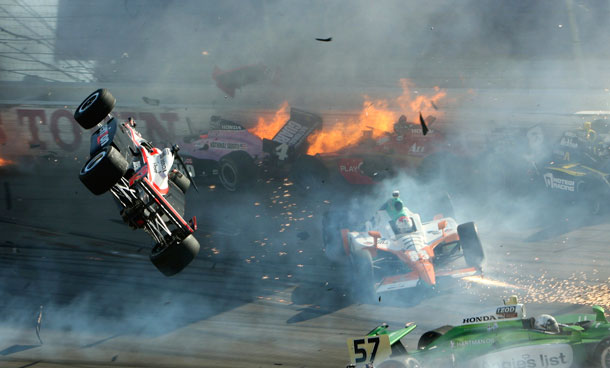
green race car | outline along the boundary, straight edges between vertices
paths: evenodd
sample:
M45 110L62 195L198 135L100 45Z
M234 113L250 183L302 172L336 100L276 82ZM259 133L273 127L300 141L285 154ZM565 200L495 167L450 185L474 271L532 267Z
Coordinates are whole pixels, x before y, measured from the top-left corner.
M597 367L610 368L610 326L604 314L604 309L599 306L593 306L593 314L573 314L554 317L544 314L535 318L525 318L525 306L511 303L464 318L455 326L444 326L425 333L419 338L417 350L408 352L399 340L415 329L416 325L408 325L404 328L390 332L386 324L382 324L371 331L364 337L348 340L351 367L400 368L433 367L514 368L583 367Z

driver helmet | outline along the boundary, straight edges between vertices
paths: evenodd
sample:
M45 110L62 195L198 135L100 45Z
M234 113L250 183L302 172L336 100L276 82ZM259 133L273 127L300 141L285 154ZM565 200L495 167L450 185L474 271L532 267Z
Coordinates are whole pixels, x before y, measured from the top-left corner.
M394 123L394 130L396 134L400 136L405 134L408 129L409 125L407 121L407 119L405 115L401 115L396 123Z
M399 190L394 190L392 193L392 198L390 199L390 203L396 212L400 212L403 209L404 205L401 199L400 198L400 194Z
M560 332L559 326L555 318L550 315L546 314L542 314L534 319L534 328L538 330L549 332L558 333Z
M396 221L396 229L397 229L399 233L406 233L412 230L413 226L411 218L410 218L406 216L400 216Z

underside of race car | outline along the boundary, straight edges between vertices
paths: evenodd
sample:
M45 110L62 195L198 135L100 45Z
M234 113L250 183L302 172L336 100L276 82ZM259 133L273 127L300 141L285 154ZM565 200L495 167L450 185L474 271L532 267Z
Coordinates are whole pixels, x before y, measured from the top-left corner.
M136 123L130 118L123 123L111 115L116 100L106 89L99 89L86 98L77 108L74 115L77 122L85 129L97 128L91 136L90 157L80 171L79 179L96 196L109 191L120 208L120 214L123 221L133 229L142 229L152 237L155 243L150 254L150 260L165 276L171 276L181 271L192 261L199 251L199 243L193 235L197 227L195 218L187 222L183 219L185 208L185 195L192 181L185 170L172 169L175 160L181 162L177 146L160 150L144 139L136 129Z

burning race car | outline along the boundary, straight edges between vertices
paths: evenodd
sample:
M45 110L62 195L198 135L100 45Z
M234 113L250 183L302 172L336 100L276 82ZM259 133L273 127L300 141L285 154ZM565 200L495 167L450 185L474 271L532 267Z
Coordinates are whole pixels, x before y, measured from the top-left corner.
M545 167L543 175L545 185L549 192L566 200L584 204L593 215L601 212L610 198L610 183L608 179L610 175L610 124L608 120L598 119L591 122L585 122L580 129L569 130L563 133L557 145L553 151L553 160Z
M453 218L436 215L432 221L422 222L420 216L407 210L396 190L391 198L365 225L364 231L355 231L341 227L342 223L334 218L332 213L325 214L323 220L323 236L326 254L334 261L341 256L348 257L352 270L352 294L357 299L368 301L373 300L377 294L396 290L419 287L432 288L437 284L438 278L459 278L481 273L484 257L484 253L475 224L470 222L458 226ZM457 268L451 267L456 259L464 257L467 267Z
M99 89L91 94L79 105L74 114L75 120L85 129L97 128L91 137L90 157L80 171L79 179L93 194L99 195L109 191L121 208L120 214L124 222L134 229L142 229L154 239L155 244L150 253L150 260L165 276L171 276L183 270L196 256L200 247L198 241L193 235L197 227L195 218L187 222L183 218L185 206L185 194L192 182L186 171L172 170L175 159L182 164L177 146L160 150L143 138L135 128L136 124L131 118L123 123L111 115L116 100L106 89Z
M524 305L516 303L516 297L511 297L512 302L461 319L456 326L446 325L425 333L419 338L417 350L408 352L400 340L416 328L415 324L409 324L404 328L390 332L387 324L382 324L371 331L364 337L347 340L351 364L347 367L373 367L377 368L456 367L480 368L487 367L528 367L532 368L551 367L610 367L610 326L601 307L593 306L594 314L564 315L555 317L545 314L531 318L526 318Z
M210 130L201 134L186 136L181 144L185 162L193 178L218 178L223 187L231 192L246 188L265 172L270 176L291 176L297 185L308 188L324 181L327 174L325 167L316 158L306 155L307 147L307 137L322 126L322 119L317 115L299 109L291 108L290 118L271 140L259 138L236 122L213 116L210 123Z

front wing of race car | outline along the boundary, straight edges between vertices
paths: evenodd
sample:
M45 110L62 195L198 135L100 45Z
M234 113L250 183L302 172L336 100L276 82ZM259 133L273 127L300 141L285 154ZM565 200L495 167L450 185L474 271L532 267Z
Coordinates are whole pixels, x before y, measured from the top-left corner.
M413 271L409 273L386 277L377 285L376 292L380 293L392 291L409 288L413 288L423 284L421 281L421 274L417 271ZM442 284L444 279L460 279L469 276L481 275L481 271L473 267L467 267L467 268L439 270L434 269L435 279L435 284Z

